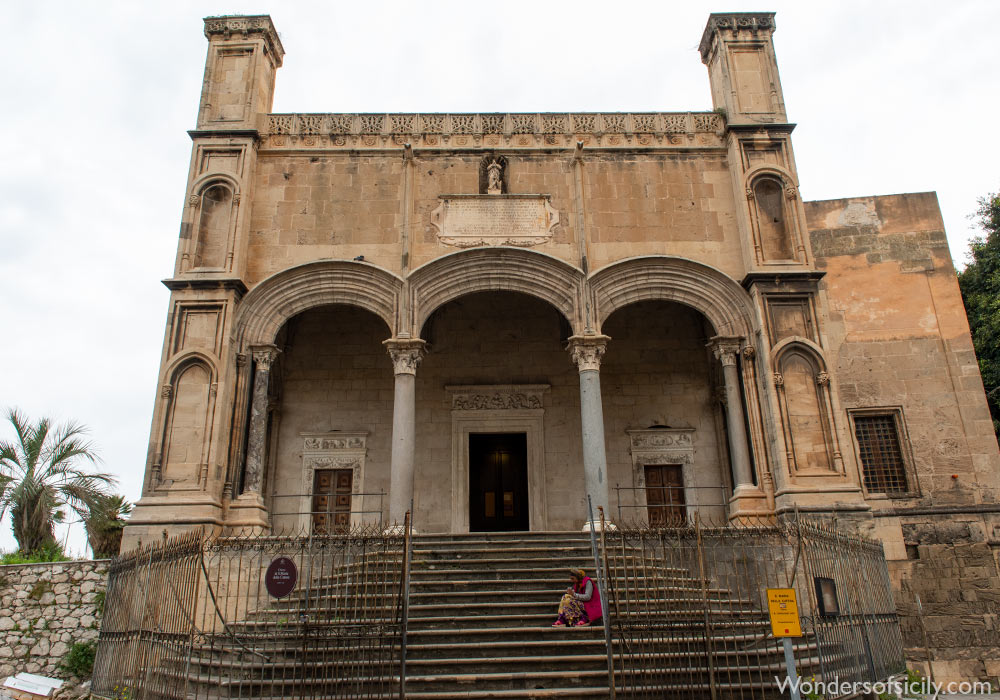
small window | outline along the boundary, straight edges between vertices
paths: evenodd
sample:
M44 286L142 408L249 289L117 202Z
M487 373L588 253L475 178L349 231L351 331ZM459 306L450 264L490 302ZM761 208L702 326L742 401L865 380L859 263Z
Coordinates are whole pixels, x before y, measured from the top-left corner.
M900 429L900 415L897 410L887 412L869 412L852 415L865 489L869 494L883 494L891 496L904 496L913 495L915 485L908 471L903 442Z

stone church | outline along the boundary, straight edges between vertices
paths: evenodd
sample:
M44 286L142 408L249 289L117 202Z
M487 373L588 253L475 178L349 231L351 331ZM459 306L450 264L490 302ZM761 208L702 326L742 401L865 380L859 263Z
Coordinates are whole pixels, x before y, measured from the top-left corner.
M285 49L267 15L206 18L208 52L173 273L143 493L126 531L126 546L188 529L329 532L367 522L392 527L411 509L417 532L580 530L599 506L611 521L658 523L695 514L715 522L800 512L849 521L882 538L901 592L935 576L962 588L966 568L995 585L1000 457L934 192L803 202L773 44L774 13L711 14L699 45L716 109L710 112L494 113L271 113L272 95ZM965 599L936 614L980 616L977 644L995 643L997 633Z

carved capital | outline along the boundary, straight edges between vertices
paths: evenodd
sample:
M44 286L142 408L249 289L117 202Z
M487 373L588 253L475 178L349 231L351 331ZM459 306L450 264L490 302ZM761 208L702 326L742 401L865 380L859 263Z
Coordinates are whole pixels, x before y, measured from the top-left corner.
M415 374L425 353L425 341L420 339L390 339L383 342L393 363L394 369L394 374Z
M820 386L827 386L830 381L830 375L826 372L819 372L816 377L816 384Z
M755 196L754 192L752 188L747 187L745 190L746 198L751 201L754 200Z
M751 345L747 345L742 348L742 355L746 360L751 361L755 358L756 353L755 348Z
M785 189L785 195L787 199L792 200L796 199L798 196L798 191L796 187L792 185L788 185Z
M724 367L735 366L737 354L740 352L741 338L737 337L716 336L712 338L708 344L717 360L721 362Z
M166 399L170 399L172 395L173 391L172 385L168 384L164 384L161 388L161 398Z
M261 345L251 347L251 353L254 361L259 371L269 371L275 361L280 353L280 349L273 345Z
M591 370L599 372L601 360L606 351L606 346L611 337L603 335L593 335L591 336L573 336L568 339L567 349L570 353L571 359L577 366L580 372Z
M234 205L238 205L240 202L241 195L239 193L235 193L232 197L232 201Z
M200 196L197 194L191 194L188 200L188 204L193 207L197 206L200 202Z
M777 388L783 387L784 382L783 375L779 372L774 372L773 377L774 383Z
M248 355L245 353L237 353L236 358L236 366L241 368L246 366L248 358Z

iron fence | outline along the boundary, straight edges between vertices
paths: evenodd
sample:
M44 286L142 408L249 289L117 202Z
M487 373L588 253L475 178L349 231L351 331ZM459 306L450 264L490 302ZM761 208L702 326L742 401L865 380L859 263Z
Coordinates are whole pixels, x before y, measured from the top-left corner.
M255 534L208 537L197 534L146 547L115 561L111 567L92 685L94 696L119 700L159 699L214 700L225 698L396 698L402 693L407 565L411 529L408 515L404 526L384 531L373 524L337 534Z
M617 529L602 528L600 554L608 588L606 624L611 628L610 643L614 663L612 696L655 699L694 698L782 698L781 682L787 677L782 643L772 633L767 601L768 588L795 588L802 624L802 636L792 639L798 675L845 687L882 680L905 669L902 640L881 544L797 517L786 520L708 524L696 514L690 521L659 528L618 524Z

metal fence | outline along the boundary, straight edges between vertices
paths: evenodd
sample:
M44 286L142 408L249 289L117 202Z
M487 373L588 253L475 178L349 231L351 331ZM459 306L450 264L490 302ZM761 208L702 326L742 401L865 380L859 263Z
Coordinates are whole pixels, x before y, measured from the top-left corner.
M905 669L902 640L892 597L891 585L881 544L796 517L788 520L707 524L695 515L690 522L681 519L664 528L618 525L618 529L601 529L600 556L609 592L606 622L610 627L615 696L635 698L782 698L780 683L787 677L782 642L772 634L767 602L768 588L792 588L796 591L802 623L802 636L792 640L798 676L848 687L855 683L880 681ZM829 699L850 693L827 693Z
M92 685L94 696L119 700L154 698L193 700L231 698L384 698L401 696L402 689L406 590L411 530L408 515L405 525L385 532L378 526L357 527L342 534L247 535L212 537L192 535L140 549L116 560L111 567Z

